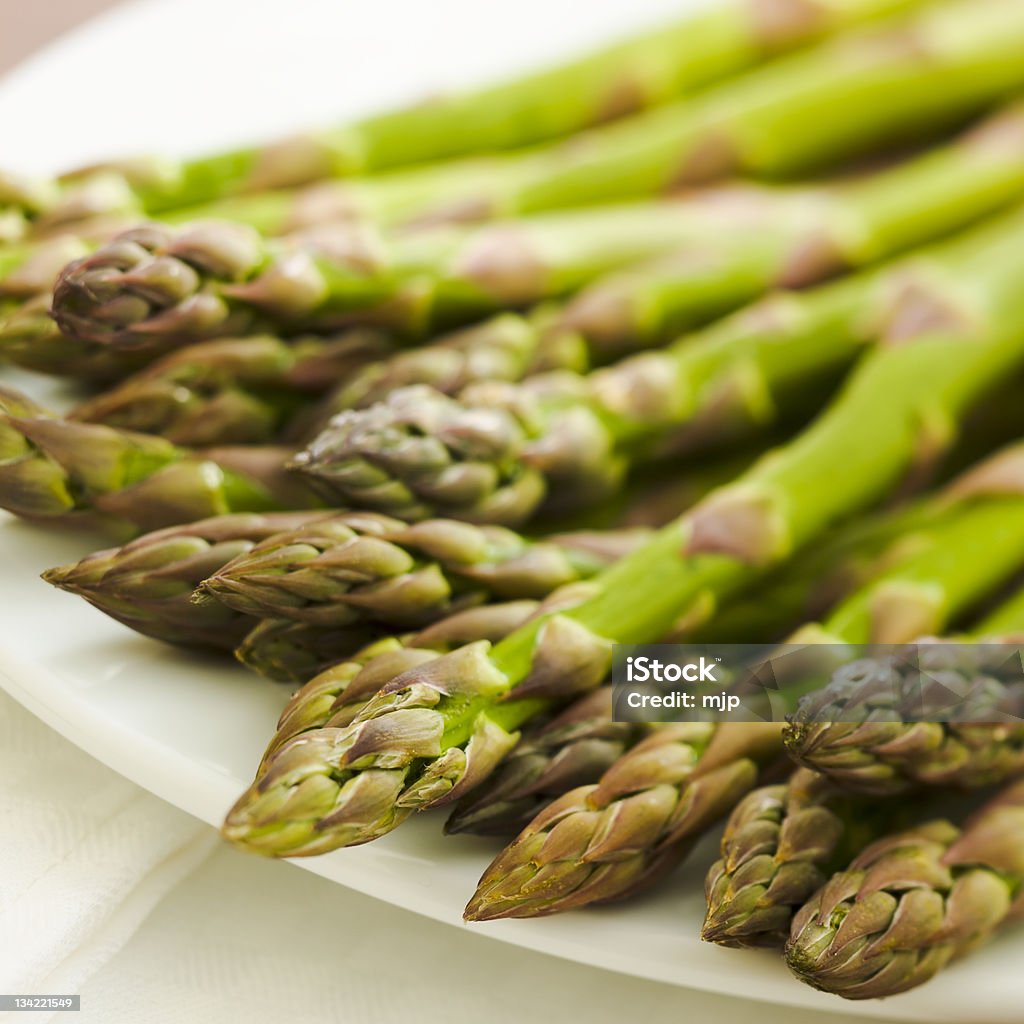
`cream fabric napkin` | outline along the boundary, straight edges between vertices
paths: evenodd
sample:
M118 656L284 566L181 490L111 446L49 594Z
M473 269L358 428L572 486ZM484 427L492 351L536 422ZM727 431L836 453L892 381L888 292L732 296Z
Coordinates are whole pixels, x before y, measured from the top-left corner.
M153 907L214 848L215 838L210 828L150 795L86 755L0 692L0 936L0 994L71 994L132 935Z

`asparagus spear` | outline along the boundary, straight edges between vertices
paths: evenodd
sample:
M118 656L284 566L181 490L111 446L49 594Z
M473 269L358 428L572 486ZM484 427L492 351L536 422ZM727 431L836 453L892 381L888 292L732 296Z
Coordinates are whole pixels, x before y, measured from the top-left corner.
M94 553L77 563L49 570L42 575L47 582L82 597L104 613L144 635L170 643L231 651L254 628L254 620L221 604L195 605L191 600L192 591L210 573L265 538L323 516L324 513L232 514L150 533L126 545Z
M70 261L81 258L118 234L138 225L139 217L115 216L87 216L88 211L82 209L76 215L74 224L55 230L53 234L5 246L0 253L0 296L28 298L52 289L61 269ZM248 226L258 233L271 237L296 234L327 222L346 219L339 210L332 210L318 190L311 189L301 192L285 194L265 193L183 208L160 218L168 225L178 225L209 220L221 220Z
M228 196L299 184L332 176L347 177L470 154L519 147L569 134L624 114L663 104L741 72L769 58L857 24L921 6L923 0L811 0L807 2L730 0L553 67L498 84L267 144L184 161L165 158L115 161L69 175L62 183L18 180L11 175L0 176L0 202L38 217L48 212L50 221L68 219L67 204L75 202L78 182L120 178L120 192L110 200L150 214Z
M290 619L324 627L341 626L365 619L402 627L421 625L493 596L504 598L542 598L561 586L591 577L650 537L649 531L633 530L569 534L533 542L507 529L478 527L452 520L431 520L412 526L374 513L342 513L330 518L313 520L270 537L220 567L203 582L195 598L202 603L217 601L239 612L262 618Z
M78 405L68 414L71 420L160 435L173 443L188 446L219 444L264 444L280 440L287 427L312 400L361 367L376 360L391 347L384 336L368 331L349 331L336 338L304 338L289 343L269 335L211 341L179 349L128 378L115 387Z
M637 205L529 219L487 228L437 229L405 238L361 237L348 225L301 244L273 243L220 222L180 234L152 228L132 232L67 268L54 291L54 315L68 334L120 346L180 340L229 330L254 318L256 309L283 329L364 318L413 332L570 291L606 271L672 252L672 258L637 275L613 280L569 307L554 323L531 323L517 345L560 349L567 333L595 337L600 347L664 337L734 308L774 286L811 283L845 268L865 265L961 227L1020 198L1024 191L1022 109L1018 105L946 148L859 181L816 187L777 189L734 186L692 196L687 203Z
M487 869L463 915L470 921L542 916L591 904L624 898L653 883L677 865L712 824L727 813L757 781L760 767L777 755L779 731L772 723L664 724L611 766L596 784L579 787L544 808Z
M141 531L233 512L312 508L318 505L313 496L284 470L287 449L222 447L193 452L175 446L162 438L101 426L58 419L30 399L11 389L0 387L0 506L19 516L46 521L124 523Z
M99 380L117 379L147 364L159 346L140 344L134 352L111 352L108 347L66 337L49 314L53 288L63 267L128 229L137 226L137 221L106 217L84 221L44 239L6 248L0 255L0 359L28 369L49 374ZM332 219L322 209L323 204L292 196L289 215L275 213L267 207L275 205L273 196L259 195L188 209L167 217L169 223L220 218L243 224L272 236L298 231Z
M372 508L410 520L445 514L477 522L521 523L541 508L549 510L589 502L618 488L627 468L635 461L696 451L765 427L820 392L866 348L904 330L900 312L891 312L894 294L913 305L934 306L936 317L970 315L997 299L1014 264L1020 265L1021 218L1017 213L1009 221L984 226L927 254L882 270L808 291L771 299L659 352L645 353L585 377L563 373L533 378L520 385L478 384L455 400L422 386L399 390L371 409L341 414L297 457L295 464L334 500Z
M833 871L845 866L868 842L886 830L886 805L875 814L866 800L858 800L814 772L801 768L786 783L758 788L742 799L730 814L721 842L721 859L710 868L705 885L707 911L702 929L702 939L726 946L782 946L788 936L793 914L825 881Z
M763 459L731 485L715 491L645 545L581 587L575 607L542 615L495 646L474 643L388 682L351 725L292 748L289 770L267 776L240 798L226 829L233 842L279 856L366 842L389 832L415 810L456 801L486 777L515 742L516 730L553 706L598 686L607 675L613 642L647 643L671 632L674 624L740 592L843 517L884 497L929 453L934 457L969 407L1024 358L1024 321L1017 309L1024 293L1011 270L1000 298L977 310L969 323L937 317L908 319L915 302L896 320L909 329L877 351L854 376L828 411L795 441Z
M490 777L459 801L446 822L445 832L501 836L515 835L554 800L579 787L595 783L629 750L651 730L643 725L613 721L611 688L602 687L580 698L559 714L524 737Z
M54 289L53 316L70 336L121 347L171 345L246 329L253 322L269 322L286 331L363 322L414 334L571 292L604 272L683 247L713 246L735 265L760 260L789 263L821 210L816 194L798 190L756 190L752 186L684 201L632 204L553 214L476 227L445 227L404 235L388 235L371 226L329 225L314 233L270 241L244 225L212 220L179 229L153 224L126 232L64 269Z
M1021 912L1024 889L1024 783L1017 782L995 797L960 829L940 820L877 841L856 858L848 870L835 874L797 914L786 950L786 961L797 977L815 987L851 999L881 998L909 990L929 980L957 956L964 955L990 936L1000 924Z

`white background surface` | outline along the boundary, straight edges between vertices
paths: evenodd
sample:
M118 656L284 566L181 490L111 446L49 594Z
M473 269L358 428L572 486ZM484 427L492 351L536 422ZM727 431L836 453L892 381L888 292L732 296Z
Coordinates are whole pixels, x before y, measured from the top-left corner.
M792 982L770 956L703 947L694 935L702 906L700 884L710 847L688 873L636 907L463 929L431 922L280 864L262 863L222 849L167 895L132 940L108 960L93 958L83 989L90 1021L346 1020L363 1021L505 1019L617 1021L634 1017L798 1024L836 1020L837 1003ZM4 162L18 169L44 171L118 152L201 149L343 115L540 60L681 6L676 0L534 0L503 4L464 0L377 0L372 6L328 0L155 0L116 11L0 82L0 125L4 125ZM0 683L75 742L144 786L208 822L217 822L252 770L284 697L279 689L245 674L143 641L36 579L41 568L82 555L96 544L83 537L53 535L18 524L0 524ZM302 863L333 879L452 923L494 847L439 838L436 819L414 821L384 842ZM886 1019L1020 1023L1020 936L1009 939L907 998L842 1008ZM744 1004L544 957L529 948L683 984L818 1008L816 1014ZM28 857L41 838L6 815L4 841ZM47 736L36 744L40 780L53 760L44 751L61 740ZM527 949L486 941L486 935L506 939ZM5 700L0 714L22 715Z

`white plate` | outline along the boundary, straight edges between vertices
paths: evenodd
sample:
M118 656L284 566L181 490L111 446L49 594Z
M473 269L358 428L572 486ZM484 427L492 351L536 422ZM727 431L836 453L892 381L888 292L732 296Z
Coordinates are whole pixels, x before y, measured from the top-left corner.
M682 7L681 0L523 0L505 5L466 0L380 0L358 5L337 0L161 0L122 8L58 43L0 83L0 120L7 145L2 160L18 169L42 172L118 152L195 150L332 118L547 58ZM239 669L178 652L134 636L77 600L38 581L43 568L79 557L96 544L84 536L55 534L9 521L0 523L0 685L80 747L163 798L215 825L247 781L287 694ZM846 1005L796 984L772 955L722 950L696 938L703 907L701 881L712 850L710 843L674 883L627 907L575 913L551 919L473 926L476 933L590 964L662 981L782 1004L917 1021L1021 1022L1023 934L1011 935L918 991L880 1004ZM377 844L300 862L302 867L405 908L454 924L494 846L477 840L441 839L438 818L424 815ZM46 395L40 380L8 374L4 377Z

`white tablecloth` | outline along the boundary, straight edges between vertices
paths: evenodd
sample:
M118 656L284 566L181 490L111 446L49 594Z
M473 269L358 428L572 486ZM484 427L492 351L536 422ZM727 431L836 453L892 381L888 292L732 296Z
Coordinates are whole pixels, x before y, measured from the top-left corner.
M572 1020L609 1024L640 1020L647 1024L841 1024L850 1020L708 995L605 972L537 954L433 922L353 892L292 866L247 856L220 844L213 830L155 798L83 754L0 691L0 994L82 994L81 1013L51 1018L68 1024L317 1024L419 1024L479 1022L490 1024L561 1024ZM50 1018L46 1013L0 1014L18 1024Z

